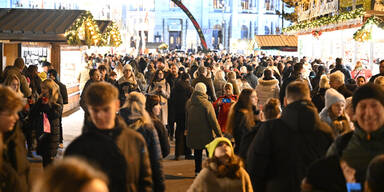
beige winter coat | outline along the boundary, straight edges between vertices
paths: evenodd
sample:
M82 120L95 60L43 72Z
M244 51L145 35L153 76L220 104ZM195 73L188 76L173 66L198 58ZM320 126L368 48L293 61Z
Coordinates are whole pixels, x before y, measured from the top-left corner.
M277 79L267 80L259 79L259 83L256 87L256 91L258 98L259 102L257 103L260 105L264 105L269 98L279 98L279 94L280 90L279 86L279 82Z
M241 178L237 179L231 179L226 177L222 178L218 178L212 170L215 170L216 168L215 164L211 163L209 165L210 168L203 168L202 170L195 179L192 184L186 192L253 192L253 190L249 175L248 174L245 169L241 168L240 169L241 174Z

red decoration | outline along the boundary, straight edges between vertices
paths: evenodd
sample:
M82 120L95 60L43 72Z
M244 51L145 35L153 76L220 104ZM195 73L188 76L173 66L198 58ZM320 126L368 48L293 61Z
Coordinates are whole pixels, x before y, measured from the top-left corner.
M312 35L316 38L317 38L322 35L322 32L320 31L314 30L313 32L312 30Z

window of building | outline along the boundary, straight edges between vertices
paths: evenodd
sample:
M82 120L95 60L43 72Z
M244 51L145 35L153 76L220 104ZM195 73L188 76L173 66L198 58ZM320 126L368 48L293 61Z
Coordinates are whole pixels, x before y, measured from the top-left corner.
M268 26L265 26L264 30L265 34L266 35L270 34L270 30Z
M250 0L241 0L241 4L242 10L249 10L250 8Z
M273 11L274 9L274 0L265 0L265 9L268 11Z
M248 37L248 30L247 26L243 25L241 29L241 39L247 39Z
M213 0L213 8L216 9L223 9L225 5L225 1L223 0Z

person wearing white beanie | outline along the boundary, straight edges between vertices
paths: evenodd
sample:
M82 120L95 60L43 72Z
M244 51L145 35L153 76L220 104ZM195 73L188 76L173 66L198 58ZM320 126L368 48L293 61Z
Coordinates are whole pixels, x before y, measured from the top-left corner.
M202 82L198 82L195 86L194 91L189 99L186 104L186 118L185 122L186 128L185 133L187 146L192 149L194 149L195 161L195 173L196 175L201 171L202 167L202 154L203 150L207 144L211 142L214 138L218 136L222 136L221 130L218 122L216 116L212 103L208 100L207 89L206 85Z
M344 109L345 107L346 101L343 95L341 94L336 90L332 88L331 88L326 91L325 96L325 106L322 110L319 115L321 120L325 122L332 128L335 135L336 136L338 136L346 133L350 131L351 131L350 124L350 120L348 116L346 114Z
M204 83L200 82L195 85L195 89L194 90L199 92L202 93L206 94L207 90L207 89Z

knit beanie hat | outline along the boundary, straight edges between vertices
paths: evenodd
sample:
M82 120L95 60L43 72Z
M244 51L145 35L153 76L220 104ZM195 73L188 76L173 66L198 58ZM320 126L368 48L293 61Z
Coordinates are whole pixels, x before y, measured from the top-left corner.
M331 105L336 103L341 102L345 103L345 99L343 95L341 94L336 90L332 88L331 88L327 89L327 90L325 94L325 105L327 109L331 107Z
M341 192L347 192L345 178L341 169L340 164L339 158L336 156L332 156L323 158L316 161L309 166L306 178L308 183L312 185L313 189L324 191Z
M361 100L368 99L374 99L378 101L384 106L384 92L378 85L371 83L367 83L367 84L358 88L353 95L352 100L353 109L356 110L357 105Z
M230 140L225 137L218 137L216 138L210 143L206 145L207 151L208 149L209 157L210 158L212 158L214 154L216 148L219 143L223 142L227 143L230 147L233 154L233 148L231 143Z
M201 82L200 82L196 84L195 87L195 91L200 92L205 94L207 91L207 89L205 84Z

